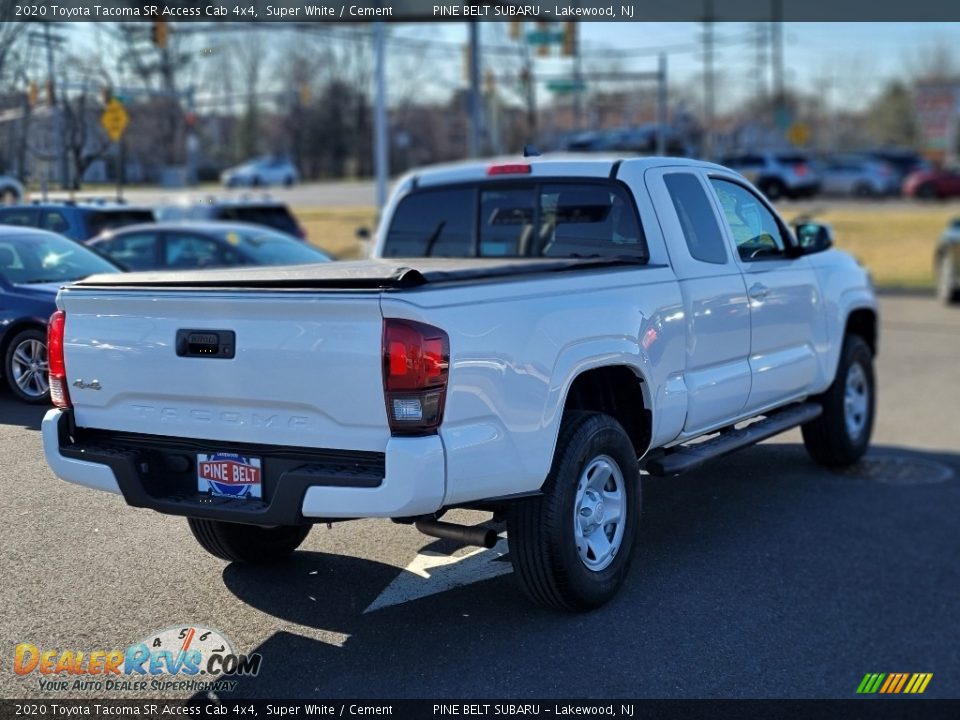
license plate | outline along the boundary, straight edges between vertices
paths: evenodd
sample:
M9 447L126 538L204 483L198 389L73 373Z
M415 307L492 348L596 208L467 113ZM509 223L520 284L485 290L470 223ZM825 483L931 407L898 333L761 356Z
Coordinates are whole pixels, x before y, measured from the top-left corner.
M262 467L260 458L232 453L197 453L197 475L198 491L216 496L240 499L262 499Z

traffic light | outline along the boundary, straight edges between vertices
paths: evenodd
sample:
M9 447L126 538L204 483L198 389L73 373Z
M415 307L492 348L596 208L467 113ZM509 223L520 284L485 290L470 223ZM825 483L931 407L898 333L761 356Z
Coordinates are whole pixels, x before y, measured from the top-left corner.
M300 106L305 107L310 106L312 99L312 90L309 83L304 82L299 85L299 102Z
M31 108L36 106L38 102L39 97L39 90L38 85L34 80L29 83L27 94L28 104Z
M577 23L573 21L565 22L563 35L562 48L562 55L567 56L575 56L577 49Z
M151 39L153 44L159 48L166 48L169 37L169 29L168 22L160 20L158 21L153 21L151 29Z
M509 28L508 35L511 40L520 40L522 36L523 27L524 23L521 21L511 21L509 24Z
M47 103L51 106L55 104L55 96L54 85L52 80L48 80L45 87L46 93Z
M493 95L496 91L496 77L491 70L487 69L484 75L484 93L488 95Z
M112 92L110 87L106 86L102 86L101 91L101 101L104 106L108 105L112 97Z

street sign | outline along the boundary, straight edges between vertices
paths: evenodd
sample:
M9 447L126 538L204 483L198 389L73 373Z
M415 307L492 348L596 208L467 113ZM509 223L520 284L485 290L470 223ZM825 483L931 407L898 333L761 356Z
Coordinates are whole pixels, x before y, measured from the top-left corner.
M801 122L794 122L789 128L787 134L787 138L793 145L798 146L806 145L810 139L810 130L809 126Z
M128 115L123 105L115 98L110 100L101 116L101 124L112 141L117 142L123 135L128 124Z
M526 39L529 44L534 45L547 45L553 43L563 43L564 35L563 31L550 31L544 30L542 31L531 31L526 34Z
M585 90L586 86L585 82L572 79L555 79L547 82L546 86L548 90L557 93L567 93L581 91Z

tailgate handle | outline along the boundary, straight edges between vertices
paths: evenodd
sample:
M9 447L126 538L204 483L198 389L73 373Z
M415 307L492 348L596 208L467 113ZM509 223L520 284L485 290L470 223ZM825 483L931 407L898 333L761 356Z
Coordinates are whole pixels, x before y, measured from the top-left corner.
M228 330L203 330L179 329L176 336L176 354L181 357L216 358L226 359L233 358L235 353L235 332Z

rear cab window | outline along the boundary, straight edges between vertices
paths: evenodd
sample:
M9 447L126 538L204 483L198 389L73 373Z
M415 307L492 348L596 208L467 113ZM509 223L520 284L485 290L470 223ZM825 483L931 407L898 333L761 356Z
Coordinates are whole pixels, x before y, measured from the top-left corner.
M563 258L631 257L647 261L648 251L636 207L628 188L618 181L570 181L550 179L542 181L521 181L483 182L453 187L427 188L412 192L399 202L386 233L382 255L386 257L496 257L505 258L540 257Z

